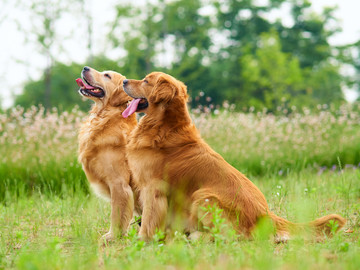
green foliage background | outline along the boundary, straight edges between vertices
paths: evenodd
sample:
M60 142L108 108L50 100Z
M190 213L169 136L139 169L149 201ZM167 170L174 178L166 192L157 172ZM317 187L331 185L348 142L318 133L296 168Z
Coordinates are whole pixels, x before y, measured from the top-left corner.
M50 65L45 69L42 79L25 83L24 92L16 97L15 104L25 107L42 104L46 107L55 106L62 110L70 110L76 103L85 111L89 104L82 104L76 94L77 87L74 80L80 73L83 66L88 65L98 70L110 69L115 70L130 78L140 79L150 72L156 70L167 72L186 83L192 98L191 103L192 108L221 105L226 100L231 104L235 104L238 110L251 107L258 109L266 107L268 111L275 112L279 106L290 108L297 107L313 107L319 104L332 104L339 105L344 102L343 86L357 87L358 79L342 75L340 69L344 63L357 68L358 59L351 52L358 49L358 44L350 44L340 47L330 46L329 39L340 30L333 15L335 8L326 8L320 13L313 12L310 0L272 0L259 4L253 0L230 0L220 1L188 0L166 1L146 1L146 9L139 3L126 1L112 7L117 11L109 32L104 32L103 36L90 38L88 43L89 57L85 63L62 63L57 61L56 56L49 53ZM67 12L59 3L59 14L53 17L37 13L43 20L44 33L38 35L40 46L50 51L51 46L57 46L55 25L60 15ZM93 38L104 40L109 50L116 49L123 52L121 57L115 58L107 54L93 56L91 50ZM272 22L265 16L285 4L290 6L291 14L283 14L294 21L292 26L285 25L279 20ZM35 6L45 8L49 3L38 0ZM89 23L91 27L91 17L88 16ZM93 35L90 30L87 35ZM48 40L46 44L41 40Z

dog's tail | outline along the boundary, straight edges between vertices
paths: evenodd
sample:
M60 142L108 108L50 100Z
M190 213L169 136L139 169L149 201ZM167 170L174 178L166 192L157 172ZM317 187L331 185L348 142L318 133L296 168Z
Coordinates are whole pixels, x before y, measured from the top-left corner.
M285 219L275 215L274 213L270 213L270 217L273 221L277 232L281 235L282 234L288 235L308 229L313 230L317 233L325 233L328 235L341 229L346 223L346 219L345 219L339 215L335 214L331 214L317 219L308 223L293 223Z

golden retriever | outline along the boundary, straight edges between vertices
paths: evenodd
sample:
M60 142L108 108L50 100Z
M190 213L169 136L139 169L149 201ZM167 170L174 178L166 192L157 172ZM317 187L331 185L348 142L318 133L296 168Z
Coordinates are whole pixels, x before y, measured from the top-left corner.
M125 119L121 116L131 98L124 93L122 85L125 78L123 75L112 71L99 72L94 69L85 66L81 73L82 79L77 79L76 81L80 88L79 93L83 96L92 100L95 102L86 121L82 125L79 134L79 160L88 179L96 194L110 201L111 205L111 226L109 232L103 236L107 240L111 240L118 234L125 233L133 216L134 202L133 194L130 184L131 175L127 162L125 152L125 148L129 134L134 129L137 124L135 115Z
M206 215L204 208L215 204L223 210L223 215L233 226L237 232L249 236L260 218L268 217L272 220L279 239L286 240L293 228L299 226L275 215L270 210L263 194L249 179L225 161L220 155L210 148L202 138L193 123L188 112L187 103L188 96L186 86L182 83L169 75L158 72L152 72L142 80L124 80L124 89L127 94L134 99L127 109L123 112L123 117L130 117L135 111L142 112L146 114L131 134L127 149L128 162L134 178L134 185L140 192L140 201L143 210L140 237L147 240L152 238L157 229L163 229L170 223L175 223L174 218L182 221L181 227L190 232L196 231L199 225L212 227L211 214ZM338 223L338 229L345 225L345 219L338 215L333 214L312 221L309 225L316 230L330 232L330 220Z

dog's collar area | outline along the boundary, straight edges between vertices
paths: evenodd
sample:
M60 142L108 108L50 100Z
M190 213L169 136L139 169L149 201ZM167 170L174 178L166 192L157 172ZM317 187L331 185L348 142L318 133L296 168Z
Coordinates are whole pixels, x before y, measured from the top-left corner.
M149 106L149 104L147 100L148 99L142 98L141 99L137 107L137 111L139 111L145 109Z
M115 105L114 106L114 107L118 107L120 109L126 109L128 105L131 101L132 100L128 100L128 101Z

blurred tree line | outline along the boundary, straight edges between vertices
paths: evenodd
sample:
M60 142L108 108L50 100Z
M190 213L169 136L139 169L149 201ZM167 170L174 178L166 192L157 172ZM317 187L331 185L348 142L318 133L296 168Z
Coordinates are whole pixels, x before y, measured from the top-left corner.
M36 104L42 104L47 107L55 106L64 110L71 109L76 103L84 110L89 109L89 103L80 103L75 81L84 65L88 65L100 70L115 70L130 78L140 79L150 72L157 70L166 72L183 81L187 84L193 107L212 104L217 106L225 101L236 105L239 109L253 107L260 110L265 107L270 111L275 111L279 106L289 108L306 106L311 107L321 104L339 104L344 102L343 85L353 86L359 83L356 79L342 75L339 70L344 64L352 66L360 72L359 60L354 57L354 50L359 50L359 43L335 48L329 44L329 38L341 30L336 27L333 8L325 8L320 14L312 12L310 0L270 0L266 1L246 0L179 0L173 1L157 0L138 3L131 2L115 5L116 15L110 31L99 38L107 40L112 48L121 48L125 53L123 57L115 59L108 55L92 55L91 18L89 18L87 33L90 37L87 43L90 58L84 63L73 63L69 64L57 62L56 57L50 53L55 30L50 27L64 9L55 12L52 18L44 8L40 9L43 13L39 15L42 19L43 32L37 34L37 41L48 55L49 64L40 80L27 82L22 93L16 97L15 104L27 107ZM290 6L291 14L283 14L294 22L290 27L279 20L271 22L266 15L285 4ZM43 0L38 0L38 7L45 7L50 3ZM84 0L71 0L78 3L80 8L84 8Z

